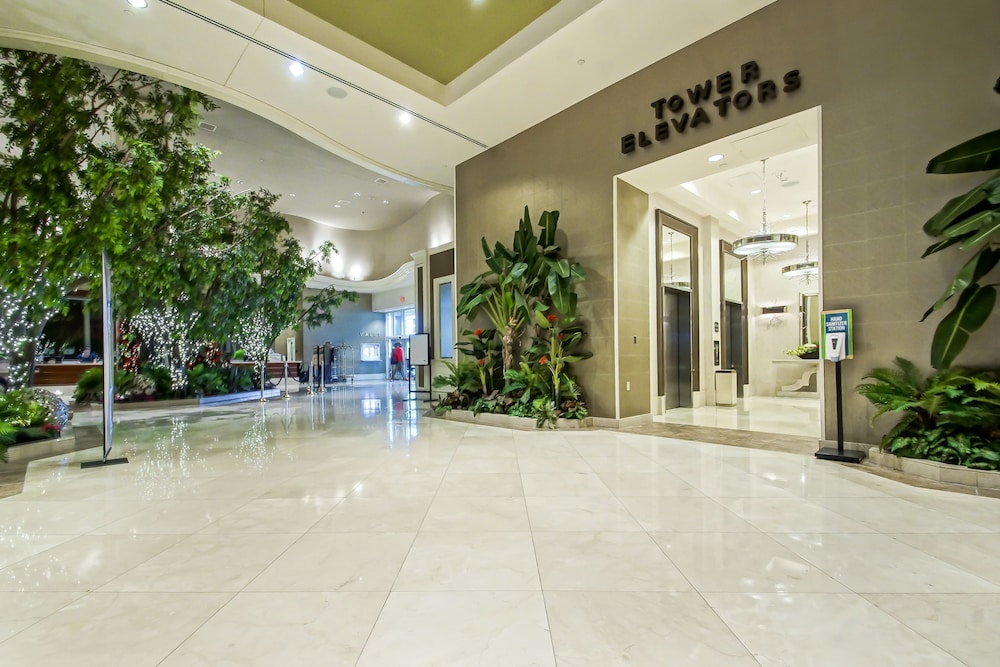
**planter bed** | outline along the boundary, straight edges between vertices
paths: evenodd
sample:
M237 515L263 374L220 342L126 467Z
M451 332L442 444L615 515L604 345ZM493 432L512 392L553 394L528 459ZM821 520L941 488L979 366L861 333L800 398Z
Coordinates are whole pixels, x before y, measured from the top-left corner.
M948 464L922 459L899 457L887 452L883 452L876 446L869 449L868 457L871 462L879 466L911 475L934 481L958 484L971 487L995 490L1000 490L1000 471L989 471L972 469L962 466Z
M451 410L436 416L450 421L522 430L535 430L549 428L545 424L538 428L536 419L527 417L516 417L504 414L484 413L477 415L467 410ZM582 429L592 427L593 420L590 416L581 420L573 419L557 419L557 429Z
M47 437L13 444L7 447L8 462L31 460L67 453L76 450L75 438L71 426L67 425L61 432L61 436L54 438Z
M260 398L262 392L258 389L252 391L218 395L199 398L117 402L114 405L114 411L125 410L158 409L174 407L190 407L220 405L253 401ZM282 394L280 389L274 388L264 390L264 397L269 399L278 397ZM84 404L76 404L77 409L100 409L103 403L86 403Z

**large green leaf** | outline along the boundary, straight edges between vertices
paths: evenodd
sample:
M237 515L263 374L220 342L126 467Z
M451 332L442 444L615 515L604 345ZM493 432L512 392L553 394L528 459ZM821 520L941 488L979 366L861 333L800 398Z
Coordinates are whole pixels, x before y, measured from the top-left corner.
M947 174L973 172L1000 168L1000 129L975 137L939 154L930 160L927 166L927 173Z
M944 230L944 236L948 238L953 238L970 234L977 234L983 226L990 224L994 211L990 210L982 210L964 219L955 221L951 226Z
M931 313L937 310L954 295L966 289L972 284L977 282L994 268L1000 260L1000 250L996 250L986 247L980 252L973 256L961 269L955 277L951 284L939 300L925 312L921 320L925 320Z
M988 240L994 235L1000 232L1000 210L994 210L982 220L979 230L972 236L964 240L960 247L964 251L974 247L983 242Z
M938 369L946 369L964 348L971 334L981 328L992 312L996 301L996 290L992 285L982 286L974 283L962 293L954 309L939 323L933 338L931 350L931 364Z
M935 243L927 247L921 256L923 258L959 243L967 237L956 237L954 238L947 238L941 241Z
M960 216L969 211L978 204L987 198L987 193L982 187L978 186L969 192L952 199L924 224L923 229L928 235L937 236L941 234Z

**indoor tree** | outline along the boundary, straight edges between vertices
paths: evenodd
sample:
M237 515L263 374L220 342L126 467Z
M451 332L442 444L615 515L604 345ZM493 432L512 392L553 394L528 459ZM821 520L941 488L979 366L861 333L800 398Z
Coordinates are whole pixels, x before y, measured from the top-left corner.
M5 144L0 156L0 232L5 260L0 267L0 353L11 360L11 375L16 384L27 384L32 376L36 343L49 317L65 308L67 294L90 283L100 274L102 252L106 251L114 264L121 264L154 235L154 228L170 224L159 213L210 165L210 151L185 142L194 130L200 108L211 108L211 102L202 94L123 70L108 71L75 59L40 53L4 49L0 51L0 128Z

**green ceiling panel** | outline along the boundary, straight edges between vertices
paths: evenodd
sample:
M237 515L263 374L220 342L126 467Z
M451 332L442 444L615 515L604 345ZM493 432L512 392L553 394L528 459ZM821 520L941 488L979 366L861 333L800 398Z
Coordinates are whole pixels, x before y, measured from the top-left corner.
M443 84L450 82L557 4L559 0L290 0L302 9Z

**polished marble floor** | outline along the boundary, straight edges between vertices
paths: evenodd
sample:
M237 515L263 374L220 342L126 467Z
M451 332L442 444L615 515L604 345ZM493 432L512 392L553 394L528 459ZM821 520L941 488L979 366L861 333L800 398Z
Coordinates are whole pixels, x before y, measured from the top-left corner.
M78 464L96 455L88 450L31 463L21 494L0 500L0 665L144 666L233 665L400 667L447 666L496 667L959 665L995 665L1000 647L1000 501L908 486L802 453L776 452L617 431L514 431L429 419L421 401L408 401L404 384L383 382L283 401L204 410L123 412L114 437L126 465L82 470ZM80 438L96 415L80 413L74 421Z
M738 399L736 406L704 406L696 408L673 408L653 418L657 422L790 435L820 438L820 403L818 399L806 398L789 398L756 396Z

